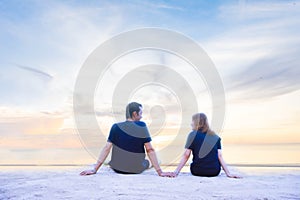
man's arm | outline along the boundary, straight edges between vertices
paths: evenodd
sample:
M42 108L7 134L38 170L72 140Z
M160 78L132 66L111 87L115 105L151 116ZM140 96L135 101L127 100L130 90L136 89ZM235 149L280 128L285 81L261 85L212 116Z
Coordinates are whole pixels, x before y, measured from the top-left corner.
M157 157L155 151L150 142L146 143L145 142L145 146L147 154L152 164L159 176L160 176L164 175L159 165Z
M97 162L95 168L91 170L86 170L80 173L80 175L89 175L96 174L98 170L104 162L110 152L111 148L112 148L112 144L111 142L107 142L105 146L103 148L101 152Z

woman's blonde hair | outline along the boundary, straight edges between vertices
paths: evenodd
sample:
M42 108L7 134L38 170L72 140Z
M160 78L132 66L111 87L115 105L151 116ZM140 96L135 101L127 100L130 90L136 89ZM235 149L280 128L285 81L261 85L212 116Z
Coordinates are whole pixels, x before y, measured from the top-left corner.
M196 128L196 130L198 130L205 133L211 134L215 134L215 132L210 129L206 115L203 113L197 113L192 116L192 120L194 121Z

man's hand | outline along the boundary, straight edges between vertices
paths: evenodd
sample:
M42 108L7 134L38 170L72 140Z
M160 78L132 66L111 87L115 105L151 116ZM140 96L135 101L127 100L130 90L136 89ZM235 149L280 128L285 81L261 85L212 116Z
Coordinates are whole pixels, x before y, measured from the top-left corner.
M81 172L80 175L83 176L91 175L96 174L96 172L93 168L93 170L86 170Z

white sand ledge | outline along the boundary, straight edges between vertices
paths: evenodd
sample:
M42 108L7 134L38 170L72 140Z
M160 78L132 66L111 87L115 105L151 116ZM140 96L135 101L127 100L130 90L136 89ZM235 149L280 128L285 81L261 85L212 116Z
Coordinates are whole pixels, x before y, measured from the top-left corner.
M139 175L122 175L114 173L109 167L103 167L96 175L83 177L78 175L80 171L87 168L73 168L60 170L51 169L26 169L20 170L20 168L5 170L0 171L0 199L113 199L126 199L130 200L145 199L162 199L171 200L178 199L182 200L197 199L300 199L300 173L290 173L259 175L243 174L244 179L229 179L222 173L217 177L210 178L200 177L196 177L187 172L179 174L181 175L174 179L158 177L153 170L149 170Z

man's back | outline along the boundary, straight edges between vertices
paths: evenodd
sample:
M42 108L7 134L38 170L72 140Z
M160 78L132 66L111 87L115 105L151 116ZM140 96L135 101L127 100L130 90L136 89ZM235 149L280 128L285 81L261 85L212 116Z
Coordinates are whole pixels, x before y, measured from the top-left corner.
M120 123L114 124L111 129L108 140L110 142L113 144L112 153L110 164L111 167L116 170L129 173L141 173L146 167L142 165L145 160L145 153L144 144L151 141L151 138L148 131L147 127L145 123L140 121L126 121Z

